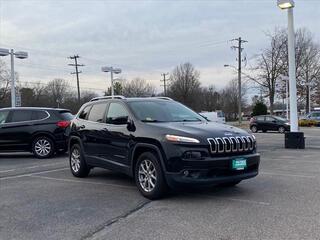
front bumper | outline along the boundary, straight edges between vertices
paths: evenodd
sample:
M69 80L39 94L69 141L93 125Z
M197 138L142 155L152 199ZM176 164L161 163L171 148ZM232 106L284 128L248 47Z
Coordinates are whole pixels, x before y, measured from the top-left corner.
M204 161L200 160L196 161L188 161L188 165L185 165L184 169L176 173L172 173L168 172L165 174L167 182L171 187L188 184L189 185L213 185L230 182L242 180L252 178L258 175L259 166L260 160L260 156L257 152L253 154L244 155L238 156L233 156L214 158ZM231 167L233 158L234 159L238 157L245 158L247 161L247 168L243 170L232 170Z

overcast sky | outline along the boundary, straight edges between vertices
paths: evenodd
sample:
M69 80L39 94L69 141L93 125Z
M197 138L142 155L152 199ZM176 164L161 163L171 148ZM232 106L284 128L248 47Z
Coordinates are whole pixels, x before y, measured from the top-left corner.
M160 80L162 72L169 72L178 64L189 61L201 72L201 83L206 86L212 84L222 88L230 79L236 76L232 69L224 68L224 64L236 65L236 52L229 48L235 43L228 41L239 36L248 41L244 46L244 53L249 61L255 53L267 46L268 42L265 32L272 31L277 27L286 27L287 19L286 12L277 8L275 0L254 0L168 1L107 1L81 0L77 1L65 0L46 1L46 0L30 1L0 0L0 47L27 51L30 57L25 60L16 60L16 69L19 73L21 82L40 81L44 83L55 78L65 78L72 86L76 86L75 77L69 73L75 69L67 65L73 61L67 59L69 55L77 54L81 56L79 62L87 66L80 68L83 72L80 77L81 89L104 90L109 86L109 76L101 72L101 66L113 66L122 68L123 72L122 77L129 79L136 77L141 77L151 81L160 92ZM295 27L306 27L313 33L316 41L320 42L320 0L296 0L295 15ZM9 63L8 57L2 59Z

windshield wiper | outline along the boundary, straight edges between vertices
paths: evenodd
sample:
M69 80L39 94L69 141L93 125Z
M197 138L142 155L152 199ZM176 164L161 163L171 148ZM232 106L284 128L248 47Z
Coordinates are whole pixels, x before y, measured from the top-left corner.
M178 120L175 122L197 122L202 120L197 118L195 119L184 119Z

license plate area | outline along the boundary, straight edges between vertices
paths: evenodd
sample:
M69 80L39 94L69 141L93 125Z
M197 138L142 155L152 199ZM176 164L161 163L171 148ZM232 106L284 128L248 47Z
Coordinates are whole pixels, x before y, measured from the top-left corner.
M231 166L232 170L237 170L237 171L241 170L245 170L247 167L247 159L243 158L235 158L237 159L233 159L232 162Z

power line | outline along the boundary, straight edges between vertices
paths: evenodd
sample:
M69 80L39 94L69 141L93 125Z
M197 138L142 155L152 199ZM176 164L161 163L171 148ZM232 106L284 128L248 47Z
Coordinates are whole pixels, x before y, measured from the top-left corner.
M241 75L242 71L241 69L242 65L242 61L244 61L241 56L243 48L242 47L242 43L246 43L249 41L244 40L240 37L238 38L230 40L233 41L237 41L238 43L238 45L236 46L232 46L232 49L238 49L238 60L237 58L238 64L238 111L239 125L241 124L242 120L242 116L241 101L242 97L241 90Z
M78 64L77 59L80 57L77 55L73 55L75 56L70 56L69 58L74 60L75 62L75 64L67 64L70 66L75 66L75 70L77 71L70 73L72 74L76 74L77 80L78 98L78 102L80 105L80 93L79 78L79 73L82 73L82 71L78 71L78 67L85 66L82 64Z
M160 85L164 87L164 96L167 96L167 80L169 79L166 79L166 76L170 74L168 73L162 73L161 76L163 76L163 79L159 81L163 82L163 85Z

